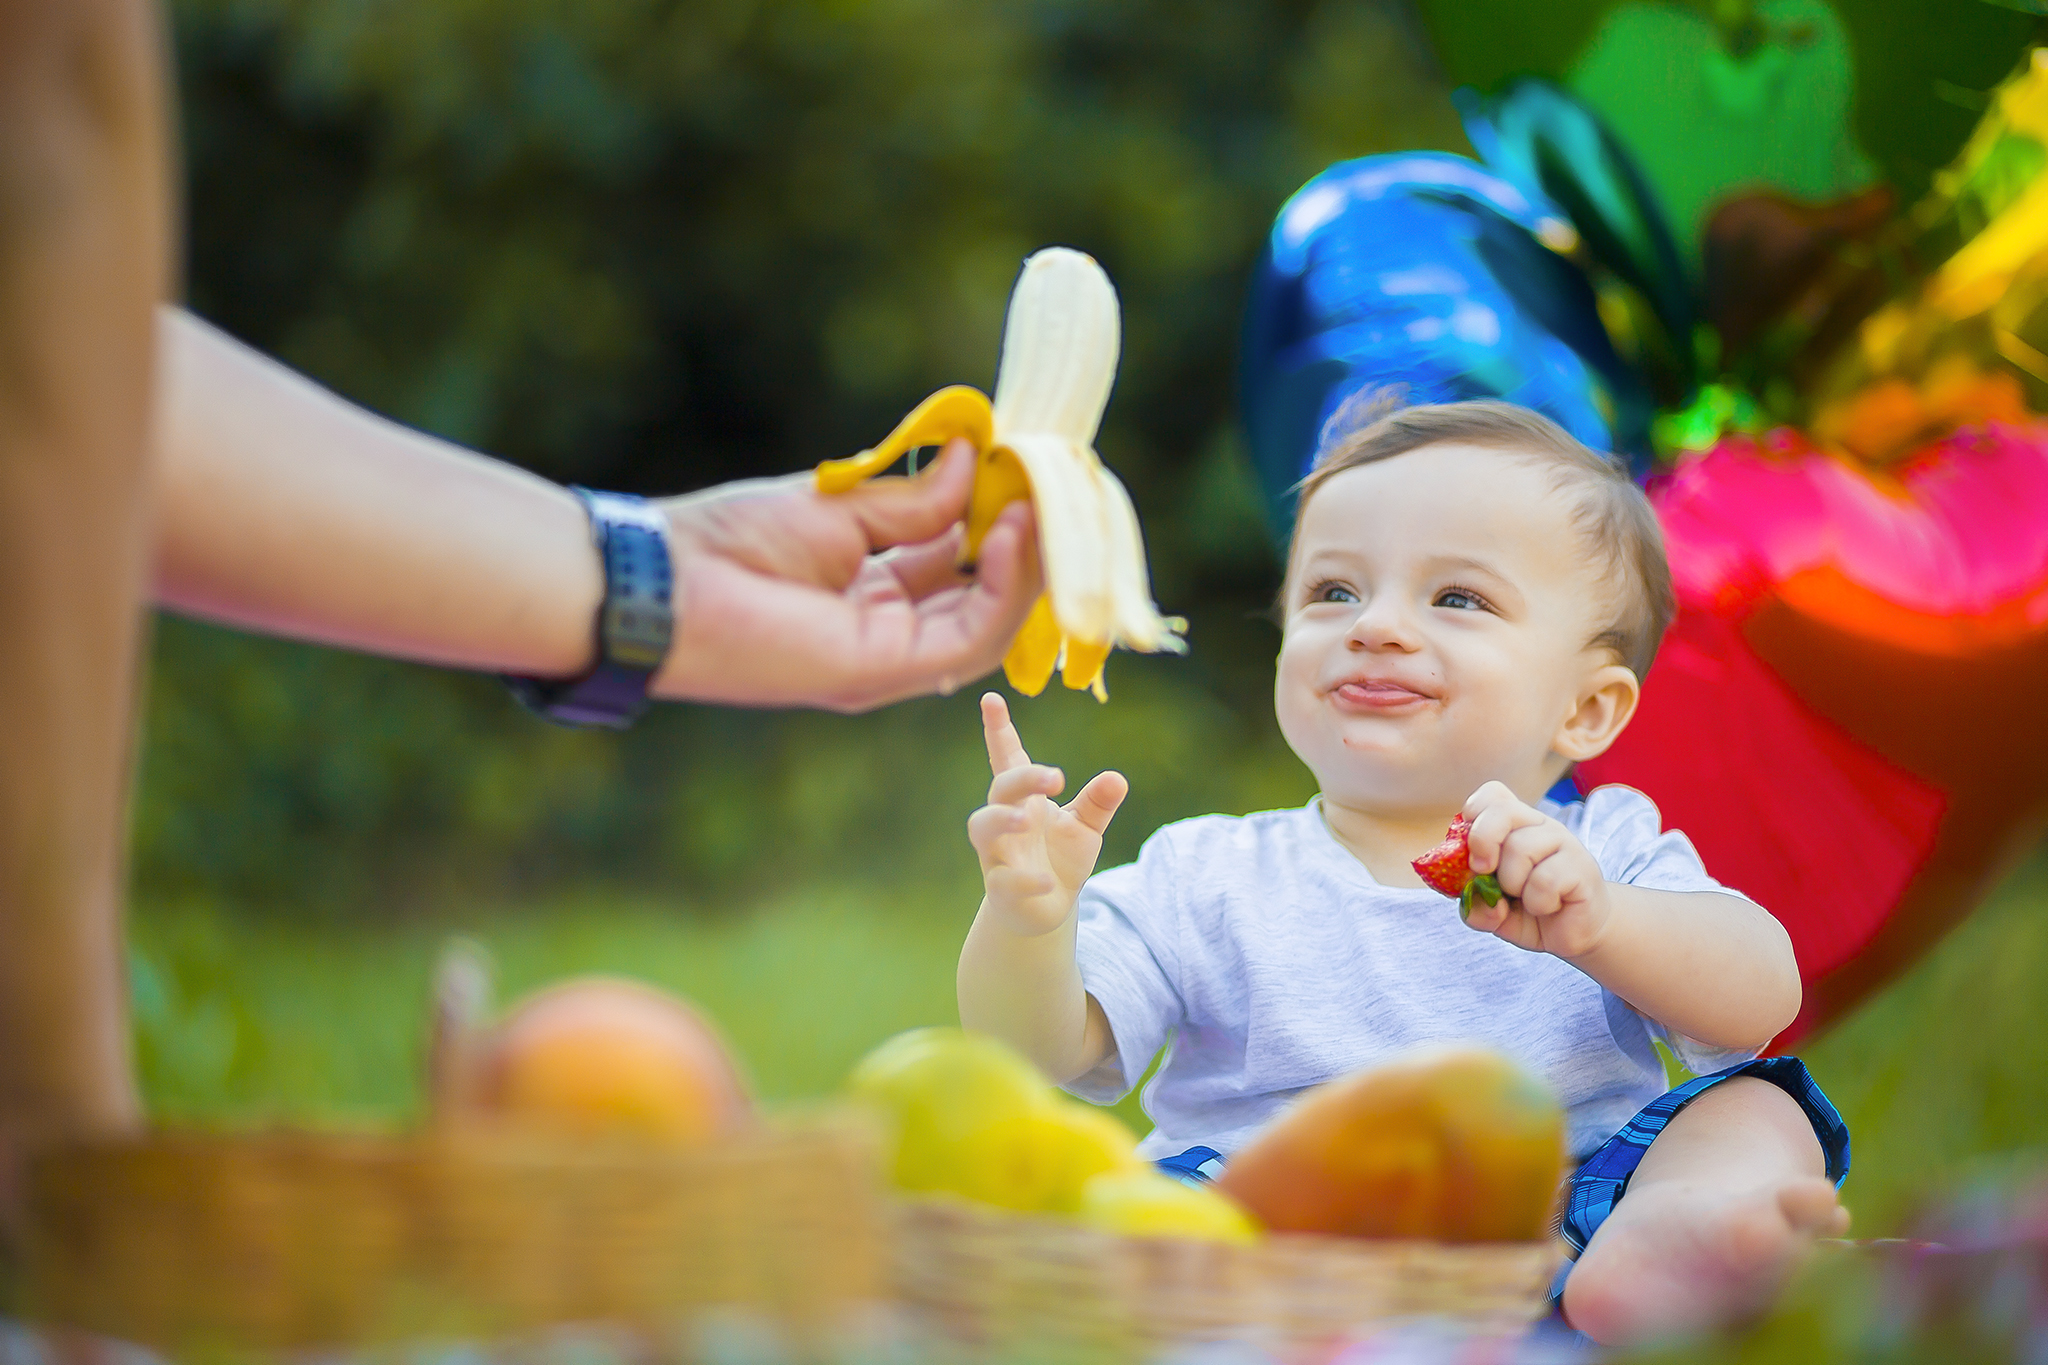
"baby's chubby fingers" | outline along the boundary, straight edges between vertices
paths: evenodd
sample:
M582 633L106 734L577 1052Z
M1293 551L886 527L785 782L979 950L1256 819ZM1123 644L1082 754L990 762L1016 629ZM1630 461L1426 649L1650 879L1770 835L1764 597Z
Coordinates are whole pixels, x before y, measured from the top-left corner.
M1537 813L1536 823L1519 825L1511 829L1502 841L1496 860L1496 876L1504 895L1526 901L1526 887L1533 872L1559 851L1570 836L1559 822ZM1533 906L1524 905L1534 913L1544 913Z
M1525 913L1541 918L1554 915L1564 908L1567 896L1578 889L1581 879L1571 864L1571 859L1558 852L1541 859L1524 877L1521 890L1516 894Z
M986 866L1008 861L1003 856L1003 840L1032 832L1038 823L1034 813L1025 805L986 805L971 814L968 820L968 832L971 844L981 855Z
M988 806L1020 806L1035 797L1055 797L1064 789L1065 781L1063 771L1048 765L1025 764L999 772L992 781L987 798Z
M1128 781L1116 771L1104 771L1091 780L1064 809L1097 835L1104 833L1129 791Z
M1511 834L1523 827L1542 823L1547 817L1522 801L1503 783L1493 780L1480 787L1464 805L1461 812L1470 823L1467 839L1469 866L1475 874L1495 872L1499 869L1504 845ZM1502 883L1510 895L1515 894Z
M1464 922L1467 927L1476 931L1487 933L1496 933L1506 921L1513 908L1512 904L1504 897L1490 906L1482 897L1474 897L1471 901L1469 912L1464 917Z

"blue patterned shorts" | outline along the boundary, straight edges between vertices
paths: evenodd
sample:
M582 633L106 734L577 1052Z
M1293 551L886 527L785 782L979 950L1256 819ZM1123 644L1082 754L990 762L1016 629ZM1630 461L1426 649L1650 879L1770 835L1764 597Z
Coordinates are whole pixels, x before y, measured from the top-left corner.
M1850 1137L1844 1121L1799 1059L1788 1055L1751 1060L1687 1082L1648 1104L1581 1165L1568 1182L1559 1231L1576 1256L1619 1201L1647 1149L1675 1115L1705 1091L1729 1079L1750 1075L1781 1087L1800 1105L1812 1124L1825 1156L1827 1177L1839 1187L1850 1168Z

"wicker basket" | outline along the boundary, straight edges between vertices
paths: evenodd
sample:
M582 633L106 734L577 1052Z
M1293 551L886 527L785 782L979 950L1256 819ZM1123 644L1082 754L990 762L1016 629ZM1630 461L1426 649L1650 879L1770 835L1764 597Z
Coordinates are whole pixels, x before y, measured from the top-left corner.
M872 1144L860 1128L827 1121L768 1130L717 1148L689 1151L633 1146L572 1146L497 1132L363 1138L283 1132L236 1136L173 1133L47 1152L30 1169L22 1269L31 1316L190 1355L243 1355L434 1336L479 1339L572 1320L673 1324L694 1314L739 1311L785 1331L798 1356L805 1340L828 1341L885 1295L886 1247Z
M1281 1360L1321 1359L1338 1343L1422 1317L1443 1318L1470 1335L1513 1335L1542 1315L1558 1253L1551 1243L1460 1245L1275 1235L1252 1247L1114 1236L1054 1218L1018 1215L950 1199L927 1198L896 1206L895 1282L917 1336L935 1356L991 1356L1039 1360L1148 1361L1172 1350L1212 1343L1239 1343Z

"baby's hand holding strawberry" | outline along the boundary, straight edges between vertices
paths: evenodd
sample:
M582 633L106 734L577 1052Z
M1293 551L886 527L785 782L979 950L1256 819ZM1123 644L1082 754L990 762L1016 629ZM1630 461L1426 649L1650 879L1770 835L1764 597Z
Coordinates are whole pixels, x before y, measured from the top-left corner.
M1064 808L1053 801L1065 783L1059 769L1031 763L1000 694L991 692L982 697L984 732L993 778L986 804L969 817L968 832L983 869L987 906L1013 934L1047 934L1067 921L1100 853L1102 836L1129 789L1124 777L1114 772L1099 773Z
M1488 782L1469 798L1443 844L1415 862L1416 870L1435 890L1461 895L1461 912L1470 928L1494 934L1522 948L1573 959L1597 948L1611 911L1605 876L1591 854L1560 822L1520 800L1501 782ZM1462 868L1454 846L1463 834ZM1457 892L1445 888L1452 878L1460 881Z

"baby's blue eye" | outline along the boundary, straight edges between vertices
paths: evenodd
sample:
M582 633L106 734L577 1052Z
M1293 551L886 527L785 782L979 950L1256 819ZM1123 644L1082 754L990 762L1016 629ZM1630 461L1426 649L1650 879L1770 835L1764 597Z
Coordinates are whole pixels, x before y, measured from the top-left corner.
M1323 583L1311 591L1310 600L1317 602L1356 602L1360 600L1354 592L1341 584L1333 583Z
M1484 610L1487 604L1476 595L1460 589L1447 589L1438 595L1434 604L1439 607L1447 607L1460 610Z

